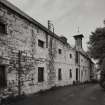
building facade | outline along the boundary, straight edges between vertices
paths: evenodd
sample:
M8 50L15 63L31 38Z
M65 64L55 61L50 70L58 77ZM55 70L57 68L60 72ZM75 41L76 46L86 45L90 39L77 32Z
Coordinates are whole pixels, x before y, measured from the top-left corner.
M90 72L92 71L92 67L93 65L90 58L85 53L82 48L82 39L83 35L78 35L74 36L76 43L75 48L72 48L65 37L56 35L55 33L51 31L50 27L47 28L42 25L35 20L30 17L26 14L10 3L8 1L4 0L0 0L0 90L6 88L10 91L18 93L27 93L25 94L33 93L37 92L41 90L49 89L54 86L61 86L70 85L74 83L72 82L81 82L90 81ZM47 25L50 26L50 24Z

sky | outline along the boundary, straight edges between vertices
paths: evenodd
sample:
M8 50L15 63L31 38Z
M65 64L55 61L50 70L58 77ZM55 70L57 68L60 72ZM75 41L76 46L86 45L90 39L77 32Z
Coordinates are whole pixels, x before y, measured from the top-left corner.
M103 25L103 21L105 18L105 0L7 0L9 1L16 6L33 18L39 22L43 25L47 27L47 21L50 20L53 24L55 29L55 33L59 35L59 36L62 35L68 38L68 42L73 46L75 42L73 38L73 36L79 34L83 34L84 36L83 42L83 46L84 50L87 50L87 43L89 40L89 35L91 35L91 31L92 32L98 27L104 26ZM79 28L79 33L78 31Z

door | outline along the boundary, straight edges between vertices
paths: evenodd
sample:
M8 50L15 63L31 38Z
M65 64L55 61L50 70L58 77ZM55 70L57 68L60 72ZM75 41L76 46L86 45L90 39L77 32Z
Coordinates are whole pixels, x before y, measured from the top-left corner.
M0 64L0 89L3 88L7 87L6 86L6 75L5 66L1 66Z
M76 81L78 81L78 69L76 67Z

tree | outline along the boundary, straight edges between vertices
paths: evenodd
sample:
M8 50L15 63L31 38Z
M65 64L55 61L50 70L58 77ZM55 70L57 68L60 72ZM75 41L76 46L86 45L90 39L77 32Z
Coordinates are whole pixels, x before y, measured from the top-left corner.
M91 33L88 44L89 45L88 50L89 48L89 52L92 58L96 60L99 60L99 64L102 64L102 62L105 57L105 27L99 27L101 28L97 28L94 32Z
M88 44L89 45L88 49L90 50L88 51L92 58L96 60L98 60L98 64L100 65L101 71L101 86L105 88L105 27L99 27L98 29L97 27L95 31L91 33ZM105 25L105 21L104 19L104 23Z

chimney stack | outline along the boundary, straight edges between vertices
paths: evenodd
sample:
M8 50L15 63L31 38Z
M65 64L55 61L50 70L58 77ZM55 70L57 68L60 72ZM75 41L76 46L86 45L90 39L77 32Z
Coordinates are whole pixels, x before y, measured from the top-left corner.
M54 33L54 25L50 22L52 21L48 20L48 29Z
M48 29L51 30L51 22L52 21L48 20Z

